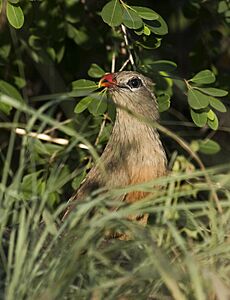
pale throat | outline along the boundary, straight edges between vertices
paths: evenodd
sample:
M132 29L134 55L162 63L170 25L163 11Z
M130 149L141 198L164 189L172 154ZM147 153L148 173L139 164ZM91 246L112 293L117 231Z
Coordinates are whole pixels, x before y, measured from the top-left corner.
M130 114L126 111L118 109L116 119L112 133L109 143L112 142L114 151L119 151L121 146L123 151L127 150L127 159L130 155L130 158L137 162L150 164L154 159L154 165L158 159L164 163L165 157L165 153L157 131L151 124L147 124L142 121L137 119L137 117Z
M141 143L145 140L154 140L159 137L156 128L147 122L151 121L151 120L149 116L142 120L138 118L138 116L133 115L126 111L119 109L117 109L116 119L115 122L113 130L113 134L114 134L120 138L121 140L129 142L133 142L137 141L137 142Z

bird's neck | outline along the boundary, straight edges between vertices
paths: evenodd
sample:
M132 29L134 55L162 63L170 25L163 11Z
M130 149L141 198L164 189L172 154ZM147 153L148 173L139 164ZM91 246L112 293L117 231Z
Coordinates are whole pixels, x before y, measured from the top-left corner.
M156 129L147 122L154 119L150 114L146 117L146 120L141 120L135 115L127 111L121 109L117 109L116 119L115 122L111 137L111 142L117 142L121 143L125 145L126 143L130 144L134 144L138 143L144 145L145 148L147 145L142 143L146 142L155 142L160 139Z
M147 181L165 174L166 170L166 156L158 134L157 130L150 125L139 120L134 116L125 111L117 110L117 114L112 133L104 152L102 158L109 172L117 174L119 179L120 174L127 173L129 178L126 178L130 183ZM142 179L137 176L145 176Z

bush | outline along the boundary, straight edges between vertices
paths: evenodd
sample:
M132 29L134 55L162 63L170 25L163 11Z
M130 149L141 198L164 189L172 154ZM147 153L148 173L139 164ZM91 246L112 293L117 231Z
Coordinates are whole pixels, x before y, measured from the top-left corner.
M228 40L229 6L228 1L208 1L192 0L175 3L170 2L130 1L113 0L109 1L74 1L70 0L44 1L2 0L0 4L1 11L0 20L0 62L2 66L0 74L1 175L0 193L1 205L0 232L2 239L0 250L0 295L6 299L141 299L227 299L230 294L228 261L230 252L228 240L229 224L229 127L227 90L229 82L229 59ZM152 78L161 116L161 123L158 127L167 151L171 175L137 187L112 190L103 194L97 193L79 203L76 213L62 224L60 219L68 199L79 186L89 169L101 154L112 129L115 116L115 107L98 88L98 82L105 72L124 70L136 70ZM109 210L111 197L140 188L145 191L154 191L153 195L141 202L127 206L123 205L116 213ZM113 228L130 232L132 237L129 241L105 240L105 230ZM150 218L148 226L142 227L126 220L124 216L149 212ZM160 185L165 188L155 193L155 187ZM92 209L98 210L94 216L88 217Z

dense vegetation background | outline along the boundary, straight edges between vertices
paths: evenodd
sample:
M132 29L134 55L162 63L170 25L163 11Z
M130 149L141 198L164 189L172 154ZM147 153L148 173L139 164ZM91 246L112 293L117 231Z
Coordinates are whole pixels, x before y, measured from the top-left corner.
M1 205L0 226L1 243L0 250L0 277L1 297L7 299L230 299L230 295L229 190L229 143L230 119L228 90L230 78L230 60L229 39L230 1L201 0L161 1L121 1L68 0L46 1L0 0L1 13L0 18L0 165L1 173L0 196ZM98 81L105 72L117 71L121 69L141 71L153 79L161 116L161 134L166 150L172 175L159 182L166 188L142 203L123 208L115 214L108 210L110 196L124 191L110 191L105 195L98 195L79 204L79 209L69 222L59 225L59 217L73 191L79 187L87 172L102 151L111 131L115 116L115 107L98 88ZM130 241L112 241L104 244L104 228L128 228L135 238ZM151 213L150 224L145 228L140 228L123 217L136 211ZM96 206L100 213L89 220L86 216ZM63 231L78 234L78 238L63 237ZM159 181L143 186L142 189L151 190ZM39 223L44 220L42 229Z

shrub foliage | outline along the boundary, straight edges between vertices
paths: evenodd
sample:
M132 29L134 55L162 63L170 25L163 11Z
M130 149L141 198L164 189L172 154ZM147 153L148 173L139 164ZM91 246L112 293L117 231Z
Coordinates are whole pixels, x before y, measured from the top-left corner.
M1 131L0 166L1 172L0 195L1 212L0 217L0 298L11 299L226 299L230 298L229 271L229 215L230 211L229 186L229 135L228 87L230 79L228 50L230 8L228 0L148 1L123 0L95 1L66 0L48 1L0 0L0 125ZM121 70L136 70L152 78L161 116L161 124L157 125L166 148L169 159L170 176L139 186L113 190L101 194L95 190L93 195L79 203L77 211L63 224L59 221L68 200L100 155L111 132L115 116L115 106L99 88L97 83L106 72L115 72ZM128 206L122 206L116 213L110 210L111 198L131 190L141 189L155 192L141 202ZM105 240L105 232L109 229L128 231L132 237L129 241ZM144 228L126 220L125 216L136 213L150 213L149 224ZM160 185L165 187L157 193L155 187ZM95 209L95 215L89 218L90 212Z

